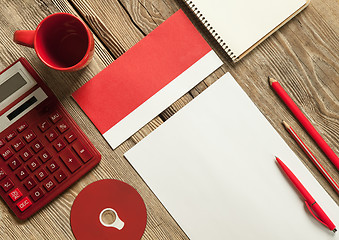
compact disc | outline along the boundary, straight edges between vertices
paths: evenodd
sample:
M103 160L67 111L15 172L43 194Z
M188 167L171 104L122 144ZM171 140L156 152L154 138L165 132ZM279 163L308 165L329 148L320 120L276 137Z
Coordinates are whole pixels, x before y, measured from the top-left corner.
M104 240L108 239L123 240L139 240L142 236L146 226L147 218L146 208L142 198L136 190L128 184L118 180L107 179L95 182L89 185L81 191L74 201L71 212L71 225L73 233L77 240L97 239ZM115 217L105 219L105 215L111 214Z

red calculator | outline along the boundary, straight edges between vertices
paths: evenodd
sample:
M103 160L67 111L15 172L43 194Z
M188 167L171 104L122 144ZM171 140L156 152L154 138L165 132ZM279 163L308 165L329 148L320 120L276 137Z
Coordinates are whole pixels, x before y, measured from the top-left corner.
M0 195L19 219L26 219L32 215L60 194L87 172L100 162L101 157L99 153L64 108L53 93L43 82L24 57L20 59L0 73Z

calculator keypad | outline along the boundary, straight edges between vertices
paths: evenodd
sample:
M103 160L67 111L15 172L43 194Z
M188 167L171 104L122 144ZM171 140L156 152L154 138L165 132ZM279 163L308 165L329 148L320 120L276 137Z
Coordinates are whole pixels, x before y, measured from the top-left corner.
M12 140L16 135L16 132L14 131L10 133L5 137L8 142Z
M37 187L39 188L37 188L33 191L31 196L32 198L35 202L37 201L44 196L44 193L41 188Z
M38 169L40 165L39 161L35 156L35 158L29 161L28 165L27 165L31 172L33 172Z
M32 205L32 203L28 197L25 197L24 199L20 201L17 205L21 212L25 211L26 209Z
M0 139L0 148L4 146L6 143L4 139Z
M32 157L33 156L30 150L26 148L26 149L23 150L20 154L21 159L26 162L26 161Z
M55 112L49 116L49 119L54 123L58 122L62 117L58 112Z
M14 187L14 185L11 179L9 178L5 179L3 182L2 180L1 186L4 191L7 192L12 188Z
M53 129L49 130L46 134L47 135L45 135L49 142L53 142L58 136L57 132Z
M13 202L14 202L23 196L23 195L19 189L17 187L16 189L12 191L9 195Z
M21 123L17 128L17 131L20 133L25 130L28 126L29 125L25 122Z
M1 168L0 169L0 181L6 177L7 175L5 171Z
M66 133L64 137L66 141L70 144L71 143L77 139L77 137L74 133L73 131L68 131L68 133Z
M72 173L76 171L82 165L78 159L75 156L69 149L65 149L61 155L60 153L60 157L61 159L67 167Z
M47 165L47 169L48 169L50 173L54 173L58 168L59 170L59 165L53 160L54 161L50 161Z
M61 170L60 171L59 170L55 176L55 180L56 179L58 183L60 183L66 179L67 177L65 173Z
M20 181L24 180L27 176L28 178L28 171L24 168L20 168L18 172L16 174Z
M14 170L18 168L20 165L21 167L21 162L15 157L11 159L8 164L11 169Z
M43 169L41 169L35 174L37 175L35 175L38 180L39 181L41 182L42 181L48 176L47 172Z
M21 150L25 145L25 143L19 138L14 141L16 142L13 142L12 146L15 151L17 152Z
M27 143L29 143L35 139L36 138L36 134L31 130L28 131L27 130L23 136Z
M24 185L28 191L35 187L36 186L36 182L34 181L32 177L29 177L26 181L25 179Z
M44 147L40 141L38 140L36 140L31 147L35 153L36 153L40 152L43 148Z
M8 130L5 134L1 133L0 138L0 191L1 195L5 200L8 199L7 203L12 202L13 207L9 204L16 215L23 219L27 218L39 209L42 202L47 203L50 196L56 197L58 195L70 185L68 184L62 187L67 182L72 180L72 183L85 173L81 168L87 168L86 172L100 161L94 147L89 145L88 140L84 142L84 137L75 124L69 121L69 117L62 114L58 111L53 110L51 114L46 113L45 118L35 123L27 120L18 122L12 130ZM91 159L96 164L91 164L90 168L85 166ZM37 208L26 216L25 213L32 208ZM81 172L77 178L72 177L78 173Z
M51 125L47 119L38 124L38 128L43 132L44 132L49 129L49 128Z

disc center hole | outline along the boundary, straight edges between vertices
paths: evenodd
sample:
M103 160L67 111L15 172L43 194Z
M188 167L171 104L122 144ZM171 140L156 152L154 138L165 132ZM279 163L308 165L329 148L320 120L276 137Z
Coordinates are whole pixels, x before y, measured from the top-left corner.
M105 224L110 225L114 223L116 219L116 215L115 212L109 209L106 209L102 214L101 219L102 217L102 222Z

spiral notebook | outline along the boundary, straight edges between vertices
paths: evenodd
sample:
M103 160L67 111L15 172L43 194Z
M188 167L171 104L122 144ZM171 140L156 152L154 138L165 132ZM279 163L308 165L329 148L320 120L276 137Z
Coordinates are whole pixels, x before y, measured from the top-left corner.
M191 9L219 43L234 62L238 61L264 40L301 11L309 4L310 0L254 0L256 1L246 0L183 0Z

